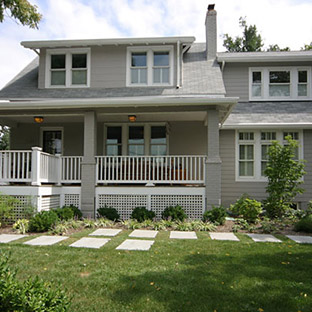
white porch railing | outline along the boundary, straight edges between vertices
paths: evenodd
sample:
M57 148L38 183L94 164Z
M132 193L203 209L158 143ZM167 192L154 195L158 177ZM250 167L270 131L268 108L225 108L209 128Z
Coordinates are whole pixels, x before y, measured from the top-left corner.
M61 171L61 182L64 183L80 183L81 181L81 166L82 156L62 156L61 159Z
M45 183L58 183L59 181L59 172L60 160L60 156L57 156L42 152L40 154L40 182Z
M138 183L183 184L204 184L205 180L205 162L206 156L134 156L97 156L96 159L96 177L97 183Z
M0 181L5 183L10 182L31 182L31 161L32 151L0 151Z

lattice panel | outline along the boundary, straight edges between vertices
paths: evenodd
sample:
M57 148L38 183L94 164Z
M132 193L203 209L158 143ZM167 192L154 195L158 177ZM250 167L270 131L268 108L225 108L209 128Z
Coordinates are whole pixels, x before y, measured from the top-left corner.
M41 206L40 210L47 210L54 209L60 207L60 196L58 195L53 195L49 196L42 196L41 201Z
M64 205L67 206L73 205L74 206L79 208L80 210L80 195L78 194L65 194L64 197Z
M147 195L112 195L100 194L98 197L98 208L105 207L105 205L108 207L112 207L116 209L120 215L121 219L126 220L130 218L132 212L135 207L147 207Z
M29 218L29 216L27 213L28 207L29 209L32 204L31 200L31 196L23 195L13 195L8 197L14 197L17 201L14 203L14 207L13 211L14 215L12 219L13 220L6 220L6 222L11 223L16 222L14 221L18 219ZM1 202L5 201L3 197L2 200L0 196L0 200Z
M161 218L161 214L164 209L169 206L174 206L179 205L183 207L189 219L202 219L204 198L202 195L151 195L151 205L150 209L156 213L156 218Z

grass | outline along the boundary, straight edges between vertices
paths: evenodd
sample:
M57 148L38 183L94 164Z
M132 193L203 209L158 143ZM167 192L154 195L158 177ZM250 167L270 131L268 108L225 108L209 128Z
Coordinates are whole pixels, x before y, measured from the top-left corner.
M116 247L127 238L130 231L124 231L99 250L71 248L67 246L80 237L85 236L93 230L85 230L72 235L69 239L54 246L38 247L23 245L16 242L0 245L0 250L11 254L10 265L18 269L18 277L23 280L29 276L37 275L46 280L51 280L65 288L72 297L71 311L168 311L243 312L270 311L305 312L312 311L312 246L297 244L282 236L283 243L254 243L247 235L237 234L241 242L212 241L207 233L198 233L198 240L169 240L169 232L160 231L150 251L116 251Z

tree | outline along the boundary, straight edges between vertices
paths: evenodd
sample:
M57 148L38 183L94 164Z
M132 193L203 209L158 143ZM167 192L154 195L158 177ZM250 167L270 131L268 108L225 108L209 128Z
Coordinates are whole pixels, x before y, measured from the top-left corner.
M31 4L26 0L0 0L0 22L3 23L5 16L9 16L13 18L18 20L23 26L28 26L31 28L38 28L38 24L42 17L42 16L37 10L37 6Z
M0 126L0 150L8 150L10 147L10 128L6 126Z
M224 39L223 46L226 47L227 51L232 52L241 52L260 51L263 46L263 42L260 33L259 35L255 25L247 25L246 18L240 17L239 22L241 28L243 29L243 33L242 37L236 36L238 37L233 38L227 34L224 35Z
M312 42L309 43L311 44L305 44L304 47L301 48L301 50L312 50Z
M289 47L281 48L280 48L278 44L273 44L275 45L269 45L269 48L267 50L268 52L272 51L273 52L290 51L290 48Z
M291 136L286 136L287 144L283 146L276 141L273 141L268 151L268 160L266 168L264 172L265 175L268 179L268 184L266 188L268 195L267 199L264 202L265 208L270 218L282 217L284 214L290 207L294 199L297 194L301 194L305 191L299 185L303 183L302 178L305 173L304 168L304 161L295 159L296 152L298 149L298 142L291 139Z

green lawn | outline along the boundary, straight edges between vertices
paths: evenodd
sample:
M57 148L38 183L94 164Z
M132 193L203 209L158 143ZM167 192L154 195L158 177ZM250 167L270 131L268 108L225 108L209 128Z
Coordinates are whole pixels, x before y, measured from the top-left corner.
M71 311L137 311L206 311L229 312L260 311L305 312L312 311L312 245L299 245L281 236L283 243L255 243L245 235L237 234L242 242L229 242L211 241L207 232L198 233L198 240L169 240L169 232L160 232L157 237L150 251L118 251L114 249L128 236L130 231L124 231L99 250L71 248L67 246L81 236L85 236L92 230L86 230L55 246L49 247L38 247L23 245L15 242L0 245L0 250L11 253L11 266L18 269L18 277L22 279L37 275L46 280L52 280L66 288L69 294L73 297Z

